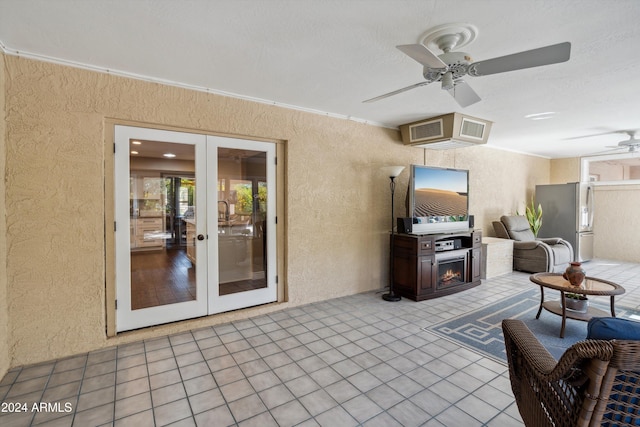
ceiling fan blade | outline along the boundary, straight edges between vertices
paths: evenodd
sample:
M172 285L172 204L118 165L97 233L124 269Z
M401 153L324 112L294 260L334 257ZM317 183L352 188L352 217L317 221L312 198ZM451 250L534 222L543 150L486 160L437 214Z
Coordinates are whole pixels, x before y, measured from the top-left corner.
M620 151L624 149L630 152L633 152L625 147L615 147L607 146L604 148L609 148L611 149L600 151L598 151L589 155L593 155L608 154L610 153L615 154L613 153L622 152Z
M632 139L620 141L618 144L619 147L640 146L640 140L634 138L630 138Z
M466 82L462 81L458 81L453 88L449 89L447 93L451 94L458 104L463 108L473 104L480 101L481 99L478 95Z
M571 44L567 42L557 44L509 55L478 62L471 64L469 68L469 74L475 76L482 76L511 71L558 63L567 61L570 57Z
M377 101L406 91L422 86L426 85L430 83L429 81L424 81L419 83L403 88L382 95L363 101L363 103L368 103Z
M594 137L598 136L611 135L619 132L617 131L606 131L608 132L596 133L587 135L583 135L572 137L563 138L563 140L569 140L582 139Z
M424 66L431 68L446 68L447 64L442 61L439 57L422 44L411 44L407 45L400 45L396 47L404 53L416 61Z

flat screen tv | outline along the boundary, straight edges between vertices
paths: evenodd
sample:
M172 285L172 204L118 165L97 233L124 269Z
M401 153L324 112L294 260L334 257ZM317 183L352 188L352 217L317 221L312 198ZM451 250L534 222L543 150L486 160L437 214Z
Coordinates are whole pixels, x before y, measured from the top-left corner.
M468 208L469 176L468 170L412 165L408 193L408 217L412 217L412 234L448 233L465 232L469 231Z

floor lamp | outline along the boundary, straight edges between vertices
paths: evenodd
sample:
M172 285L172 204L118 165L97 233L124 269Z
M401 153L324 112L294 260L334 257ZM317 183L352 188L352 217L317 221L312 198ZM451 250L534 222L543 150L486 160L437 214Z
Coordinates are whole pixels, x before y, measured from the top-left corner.
M394 273L394 241L395 237L394 224L394 204L395 178L406 168L403 166L389 166L382 168L383 172L390 178L391 202L391 228L390 251L389 281L389 293L381 295L384 300L393 302L400 301L401 297L395 294L393 289Z

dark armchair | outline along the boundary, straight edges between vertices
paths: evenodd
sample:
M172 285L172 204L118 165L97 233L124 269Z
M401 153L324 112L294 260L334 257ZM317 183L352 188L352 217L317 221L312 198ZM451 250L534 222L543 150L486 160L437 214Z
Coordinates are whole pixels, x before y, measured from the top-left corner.
M533 273L542 272L550 272L557 273L564 272L566 268L574 259L573 249L570 243L560 238L552 238L536 239L525 216L502 216L499 221L494 221L493 224L497 237L514 240L513 257L513 266L514 270Z
M599 340L589 339L574 344L556 361L521 320L505 319L502 323L512 389L519 411L526 426L530 427L547 426L566 427L609 426L625 426L640 425L640 341L628 340Z

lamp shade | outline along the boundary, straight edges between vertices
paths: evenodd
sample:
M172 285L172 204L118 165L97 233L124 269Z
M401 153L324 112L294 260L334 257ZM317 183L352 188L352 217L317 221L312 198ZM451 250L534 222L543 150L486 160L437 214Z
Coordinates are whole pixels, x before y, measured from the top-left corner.
M386 166L381 168L384 174L390 178L394 178L398 176L405 168L405 166Z

